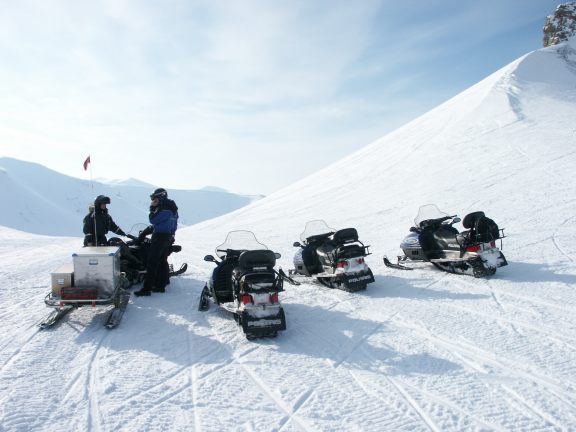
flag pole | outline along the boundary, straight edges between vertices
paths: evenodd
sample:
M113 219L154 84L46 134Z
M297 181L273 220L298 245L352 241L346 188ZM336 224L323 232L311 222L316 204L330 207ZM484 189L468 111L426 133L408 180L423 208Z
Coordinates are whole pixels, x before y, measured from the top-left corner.
M94 246L98 246L97 226L96 219L96 213L97 211L95 203L94 206L94 210L93 214L94 222ZM90 175L90 179L92 191L92 196L94 196L94 187L93 183L92 166L91 160L89 154Z
M92 196L94 196L94 190L93 175L92 170L91 155L89 154L83 164L84 170L87 170L89 164L90 174L90 184L91 186ZM94 246L98 246L98 242L96 217L96 210L97 212L96 206L93 201L92 206L93 210L92 214L94 226Z

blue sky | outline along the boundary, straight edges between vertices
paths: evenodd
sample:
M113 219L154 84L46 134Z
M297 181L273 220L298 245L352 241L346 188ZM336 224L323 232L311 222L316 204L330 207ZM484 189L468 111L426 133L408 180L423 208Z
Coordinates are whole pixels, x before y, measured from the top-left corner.
M269 194L357 150L459 93L518 57L542 46L542 23L560 2L540 0L416 1L222 0L190 1L105 0L29 1L0 1L0 156L8 156L40 163L70 176L90 178L81 168L86 155L91 154L93 177L120 178L134 177L165 188L194 189L210 184L236 192Z

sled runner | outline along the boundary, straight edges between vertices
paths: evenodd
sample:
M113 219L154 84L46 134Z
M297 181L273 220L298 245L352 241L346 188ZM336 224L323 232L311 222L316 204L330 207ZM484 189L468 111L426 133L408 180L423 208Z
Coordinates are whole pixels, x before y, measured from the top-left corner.
M73 265L61 268L52 274L52 291L47 294L43 302L54 310L38 324L42 330L53 326L59 322L62 318L75 309L82 307L105 308L110 309L105 325L109 330L118 326L123 316L130 298L130 293L124 289L128 286L128 282L124 274L120 272L120 251L119 247L102 246L98 247L87 247L73 254Z

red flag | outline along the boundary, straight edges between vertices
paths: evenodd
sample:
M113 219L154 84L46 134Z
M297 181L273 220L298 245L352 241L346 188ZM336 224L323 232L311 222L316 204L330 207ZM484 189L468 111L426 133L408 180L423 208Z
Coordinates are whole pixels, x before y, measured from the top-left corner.
M90 158L90 154L86 159L83 164L84 170L87 170L88 166L91 162Z

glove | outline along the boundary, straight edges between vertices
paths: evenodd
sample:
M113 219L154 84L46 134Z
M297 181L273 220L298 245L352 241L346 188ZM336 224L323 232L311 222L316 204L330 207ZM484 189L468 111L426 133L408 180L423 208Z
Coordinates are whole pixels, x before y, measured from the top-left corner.
M125 232L121 229L119 229L116 231L116 235L117 233L118 235L126 237L127 236Z

